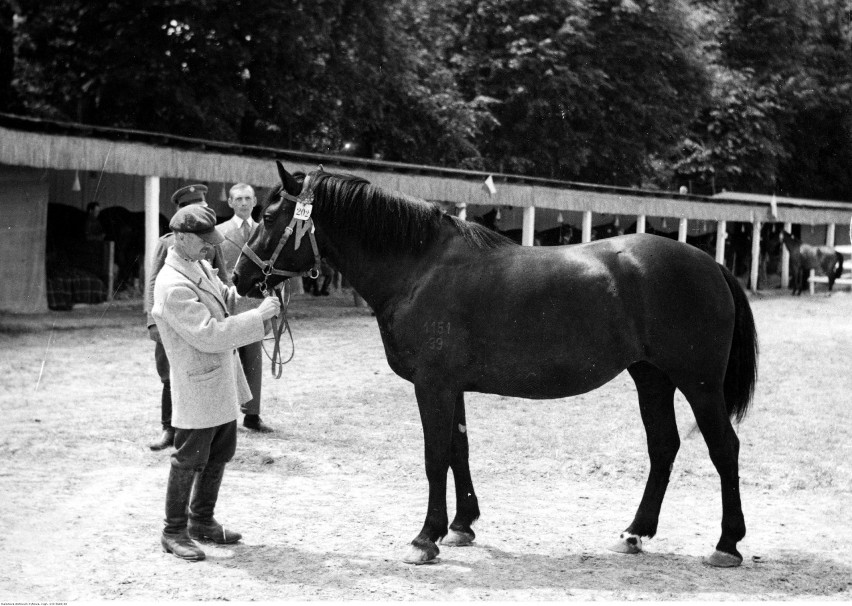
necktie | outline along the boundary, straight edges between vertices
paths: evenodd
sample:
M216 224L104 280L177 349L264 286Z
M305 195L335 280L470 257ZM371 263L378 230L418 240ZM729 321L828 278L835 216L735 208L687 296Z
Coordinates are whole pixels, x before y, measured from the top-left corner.
M243 221L241 228L242 233L244 242L245 244L248 240L251 232L251 230L249 226L248 221Z

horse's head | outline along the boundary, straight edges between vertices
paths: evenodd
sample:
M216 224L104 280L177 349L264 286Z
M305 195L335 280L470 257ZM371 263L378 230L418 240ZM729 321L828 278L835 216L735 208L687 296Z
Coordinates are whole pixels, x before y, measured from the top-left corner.
M797 252L801 244L801 242L792 235L784 230L780 232L779 238L784 244L787 249L792 253Z
M309 178L294 176L287 172L280 163L276 162L282 185L272 190L262 208L261 221L244 247L236 266L232 278L239 294L256 297L263 296L275 286L290 277L299 276L313 268L319 269L319 259L313 234L313 222L310 217L312 198L312 189Z

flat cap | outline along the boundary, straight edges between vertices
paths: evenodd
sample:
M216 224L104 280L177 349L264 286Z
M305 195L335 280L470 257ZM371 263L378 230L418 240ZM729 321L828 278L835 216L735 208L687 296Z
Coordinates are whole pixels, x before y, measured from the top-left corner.
M172 202L179 207L182 207L189 204L193 204L201 202L206 202L206 194L208 190L207 186L200 184L196 184L183 187L174 192L171 198Z
M172 231L196 234L210 244L217 245L224 242L224 238L216 228L216 215L212 208L195 204L184 207L177 211L171 220L169 225Z

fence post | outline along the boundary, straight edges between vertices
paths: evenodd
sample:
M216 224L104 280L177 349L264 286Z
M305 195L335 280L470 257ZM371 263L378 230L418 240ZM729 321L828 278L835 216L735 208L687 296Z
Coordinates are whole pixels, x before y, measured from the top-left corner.
M582 242L586 243L591 241L592 229L592 211L583 211L582 228Z
M535 221L535 207L533 206L523 208L522 244L525 246L534 246Z
M786 244L782 244L781 250L782 254L781 265L781 285L782 289L788 288L790 277L790 255L788 250ZM792 223L787 221L784 225L784 231L789 234L792 232Z
M113 300L114 280L113 265L114 267L114 241L110 240L103 241L102 256L103 272L107 279L107 300L109 301Z
M761 222L756 219L753 223L750 272L751 288L752 292L757 292L758 288L758 279L760 264L760 248Z
M160 236L159 229L159 222L160 206L159 202L160 192L160 178L156 176L146 176L144 184L145 210L145 243L143 296L148 300L149 279L150 273L157 241Z

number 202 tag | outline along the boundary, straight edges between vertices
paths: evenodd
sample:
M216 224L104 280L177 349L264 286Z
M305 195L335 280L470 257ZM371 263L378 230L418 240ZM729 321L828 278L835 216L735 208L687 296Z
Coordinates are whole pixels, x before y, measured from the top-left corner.
M310 218L312 210L312 204L305 204L301 202L297 202L294 213L294 218L302 221L306 221Z

